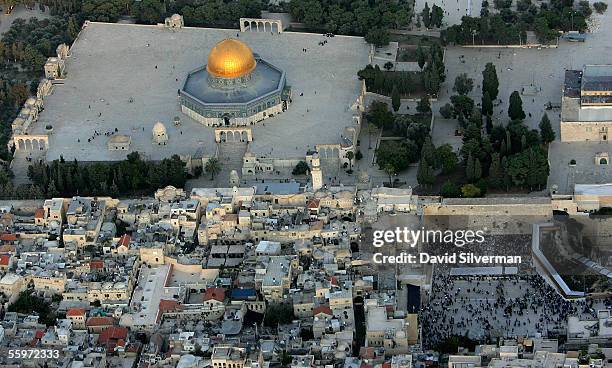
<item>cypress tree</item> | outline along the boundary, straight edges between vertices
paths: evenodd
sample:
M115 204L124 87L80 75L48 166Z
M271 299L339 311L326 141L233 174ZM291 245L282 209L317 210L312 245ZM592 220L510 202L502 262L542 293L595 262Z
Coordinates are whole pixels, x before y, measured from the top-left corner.
M401 105L401 103L400 94L396 84L394 84L392 88L391 98L392 102L392 107L395 112L398 112Z
M540 134L543 142L547 144L555 140L555 133L552 128L551 123L546 113L545 113L541 120L539 124Z

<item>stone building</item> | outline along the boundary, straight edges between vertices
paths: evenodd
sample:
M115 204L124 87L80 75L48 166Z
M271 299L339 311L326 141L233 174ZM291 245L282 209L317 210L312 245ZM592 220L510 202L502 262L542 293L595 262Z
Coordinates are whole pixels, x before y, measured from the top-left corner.
M207 126L246 126L273 116L286 110L290 102L291 90L286 84L285 72L259 57L244 43L236 39L226 39L216 44L211 50L206 65L189 73L183 87L179 92L181 107L182 111L195 120Z
M582 141L605 142L609 140L612 129L612 65L585 65L582 70L566 70L562 100L561 125L561 141L566 142Z

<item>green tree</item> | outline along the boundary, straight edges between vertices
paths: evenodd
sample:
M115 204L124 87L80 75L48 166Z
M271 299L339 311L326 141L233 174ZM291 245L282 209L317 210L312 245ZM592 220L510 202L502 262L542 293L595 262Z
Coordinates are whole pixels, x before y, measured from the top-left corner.
M378 101L373 101L370 106L369 111L366 116L368 121L372 123L376 126L383 129L390 129L394 121L393 113L389 111L388 106L386 103Z
M484 95L484 92L488 92L489 96L490 96L491 100L495 100L497 98L499 90L499 83L496 71L495 65L489 62L485 66L485 68L482 74L483 78L482 90Z
M380 28L373 28L366 33L365 40L369 43L374 45L377 47L388 45L390 41L390 34L388 29Z
M427 163L433 167L437 167L436 160L436 150L431 140L431 136L427 136L424 141L422 146L421 153L421 161L426 161Z
M481 104L481 109L482 115L487 116L491 116L493 113L493 103L488 91L484 91Z
M291 323L294 318L293 307L289 304L272 304L267 307L265 312L264 321L264 325L268 327L272 327L276 328L278 325L287 324Z
M67 32L71 39L74 40L77 36L79 32L80 28L76 19L75 16L70 16L67 27Z
M546 113L545 113L542 118L539 124L540 133L542 141L547 144L555 140L555 133L552 128L551 123Z
M489 184L494 188L502 188L505 182L504 179L505 174L501 162L501 157L499 153L496 152L491 155L491 164L489 170Z
M482 165L480 159L479 159L475 157L474 160L474 180L477 181L481 179L482 177Z
M475 163L474 157L471 152L468 155L465 168L466 172L466 177L468 181L472 182L474 181L474 177Z
M87 20L103 22L116 22L124 11L125 2L121 0L83 0L81 10L84 18Z
M382 169L387 174L389 179L389 183L390 187L393 187L393 181L392 177L397 173L397 171L394 166L390 163L388 163L384 165Z
M429 97L428 95L424 95L419 101L416 108L419 113L423 114L430 113L431 111L431 106L430 102Z
M134 11L139 21L148 24L155 24L163 20L164 12L164 3L160 0L142 0L135 3Z
M384 169L389 163L394 169L396 173L407 168L409 164L418 160L419 153L417 145L410 140L404 142L392 141L387 141L378 148L376 152L376 161L380 169Z
M460 189L453 183L449 180L448 180L441 186L440 194L442 197L451 198L458 197L462 194L461 193Z
M452 173L456 170L458 163L458 158L456 153L454 152L452 147L448 144L444 144L436 149L436 156L439 162L442 169L442 174L448 174Z
M598 2L600 1L593 3L593 6L594 8L597 13L602 14L607 10L607 4L603 2Z
M475 156L470 153L467 160L466 167L466 175L467 179L471 182L475 182L479 180L482 176L482 165L479 159Z
M513 91L509 99L508 115L511 120L523 120L526 116L524 111L522 107L522 100L518 91Z
M443 118L448 119L449 119L452 117L453 113L453 107L451 104L447 103L446 104L441 107L440 107L439 111Z
M473 184L466 184L461 187L461 192L463 197L467 198L471 198L478 197L481 195L481 189L476 186Z
M430 28L431 22L430 8L429 7L427 2L425 2L424 8L421 13L423 24L426 28Z
M460 73L455 79L453 90L454 91L458 93L460 95L466 95L473 90L473 79L469 78L466 73Z
M469 118L474 110L474 101L470 97L461 95L454 95L450 97L453 108L453 115L461 121L464 121L465 118Z
M394 85L392 91L391 95L392 105L393 111L398 112L401 105L401 101L399 91L396 85Z
M303 175L307 174L310 169L308 164L304 161L299 161L301 162L298 162L292 171L292 174L295 175Z
M528 186L531 190L535 187L540 188L545 185L549 174L549 167L546 153L540 146L535 147L531 147L523 151L508 157L506 170L514 185L523 187Z
M349 161L349 172L352 172L352 165L353 161L352 161L355 156L355 155L353 151L348 151L345 156Z
M427 56L422 46L419 44L417 47L416 51L417 61L420 68L422 70L427 60Z
M221 170L221 164L219 160L214 157L209 159L206 163L205 167L205 171L211 175L211 179L209 180L214 180L215 175L217 175Z
M417 174L417 180L420 185L427 187L431 185L435 182L435 178L433 174L433 169L429 163L425 160L421 160L418 167Z
M434 4L431 9L430 20L430 24L433 26L440 28L442 25L443 18L444 14L444 12L442 8Z

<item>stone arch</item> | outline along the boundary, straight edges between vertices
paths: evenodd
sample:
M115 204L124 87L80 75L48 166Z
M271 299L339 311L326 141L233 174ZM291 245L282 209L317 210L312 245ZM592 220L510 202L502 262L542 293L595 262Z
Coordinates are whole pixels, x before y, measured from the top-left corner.
M49 144L48 140L48 136L44 135L36 135L32 136L28 135L15 135L13 138L15 149L18 150L32 151L33 150L43 150L47 149Z
M607 158L600 158L599 163L601 165L607 165L608 163L608 162Z
M251 128L245 127L221 127L216 129L215 130L215 140L217 143L228 142L250 142L253 140Z
M243 32L252 31L259 32L268 32L282 33L283 29L282 25L282 21L279 19L248 18L240 18L240 31Z

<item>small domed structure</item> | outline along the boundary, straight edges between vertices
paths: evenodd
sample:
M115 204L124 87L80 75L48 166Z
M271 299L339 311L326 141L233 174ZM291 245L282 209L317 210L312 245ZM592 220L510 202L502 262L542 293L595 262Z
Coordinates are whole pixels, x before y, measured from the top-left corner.
M158 121L154 126L152 130L153 139L154 143L161 144L159 145L164 144L168 141L168 137L167 132L165 127L162 123Z

